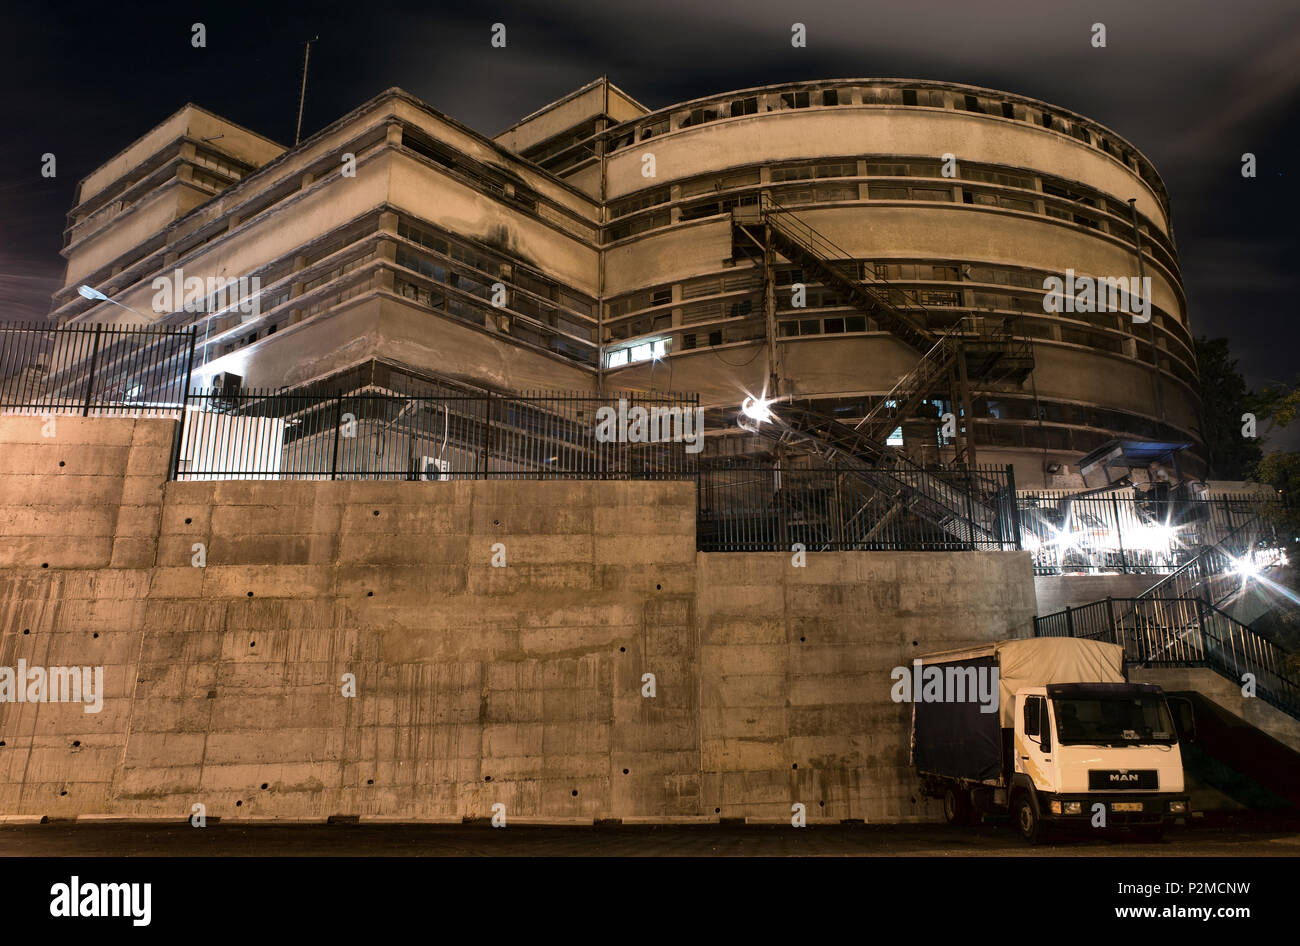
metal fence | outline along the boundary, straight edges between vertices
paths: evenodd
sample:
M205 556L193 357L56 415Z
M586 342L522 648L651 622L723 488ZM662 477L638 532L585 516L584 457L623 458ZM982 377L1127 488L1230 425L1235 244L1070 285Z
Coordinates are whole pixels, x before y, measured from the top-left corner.
M880 483L840 468L738 459L730 461L712 461L699 470L697 545L703 551L789 551L797 542L810 551L879 550L1013 550L1019 547L1013 484L1009 467L981 467L977 469L924 468L928 475L912 483L890 479L891 489L880 489ZM946 503L955 490L970 495L974 477L985 487L991 478L1003 486L992 507L971 502L966 513L938 522L910 511L933 484L943 484Z
M438 480L498 478L677 479L695 477L697 449L703 445L697 397L635 393L600 397L588 394L527 393L518 395L466 394L401 395L377 391L336 395L243 391L234 394L214 392L189 396L173 471L175 479L383 479Z
M57 328L33 323L0 324L0 412L12 414L76 413L85 416L103 414L174 415L181 409L193 364L195 329L122 328L100 325Z
M1084 638L1122 645L1127 661L1151 666L1210 667L1240 684L1244 673L1254 674L1257 695L1290 714L1300 716L1300 684L1291 655L1205 600L1191 597L1145 597L1141 598L1110 598L1035 619L1035 636Z
M1033 553L1035 574L1044 575L1108 572L1161 575L1182 567L1203 549L1247 528L1255 529L1243 542L1276 547L1275 523L1282 506L1280 498L1263 494L1212 494L1200 499L1187 496L1181 489L1143 494L1132 488L1078 498L1065 492L1020 492L1018 502L1025 547Z

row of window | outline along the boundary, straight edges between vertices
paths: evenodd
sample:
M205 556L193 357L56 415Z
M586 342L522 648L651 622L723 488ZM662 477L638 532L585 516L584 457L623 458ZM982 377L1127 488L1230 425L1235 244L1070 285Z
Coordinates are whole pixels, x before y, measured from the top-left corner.
M1060 274L979 264L877 261L860 261L858 270L846 274L869 283L879 280L895 283L926 281L991 283L1031 291L1022 293L971 288L970 309L1011 311L1044 317L1043 284L1046 277ZM761 305L761 282L757 273L750 271L724 276L701 277L681 283L681 324L748 315L755 305ZM962 291L928 287L906 287L896 285L879 287L899 307L922 305L931 308L967 308ZM673 301L672 286L661 286L611 300L606 306L607 318L613 320L648 308L669 306ZM671 313L663 312L617 322L611 328L611 339L627 338L671 328ZM1128 334L1132 317L1125 312L1073 313L1073 319ZM832 289L814 284L805 286L805 309L850 305L849 301ZM1157 327L1171 334L1187 352L1184 359L1191 360L1191 337L1177 320L1153 306L1151 316ZM781 290L806 280L800 267L780 266L774 272L774 284ZM1051 322L1029 325L1027 334L1052 339ZM749 296L691 304L690 299L749 291ZM1115 339L1096 334L1094 347L1115 350ZM778 293L778 308L787 311L792 308L789 293Z
M898 183L865 181L868 199L954 202L954 185L969 182L1016 189L1030 193L1001 193L967 185L962 190L963 203L999 207L1029 213L1037 213L1036 192L1045 195L1044 208L1046 215L1102 230L1102 213L1111 215L1107 225L1126 240L1130 237L1132 211L1128 204L1079 183L1044 175L1035 175L1041 182L1041 192L1035 187L1035 176L1013 173L993 166L959 162L951 184L931 182ZM942 163L931 159L917 158L886 161L865 160L863 168L855 159L779 166L770 169L769 183L778 184L850 177L903 177L944 179ZM759 167L689 179L680 183L680 200L745 187L757 187L762 181ZM797 188L786 187L776 193L785 204L855 201L862 198L858 183ZM672 202L671 188L659 186L610 204L610 219L618 219ZM689 221L731 211L732 207L756 203L755 194L681 204L681 220ZM666 209L643 216L649 219L623 221L605 229L606 243L670 224L672 214ZM1172 241L1144 215L1137 214L1144 241L1167 267L1176 268Z
M969 93L923 88L868 87L861 90L862 104L899 105L944 109L950 94L953 109L1023 121L1067 134L1087 145L1102 151L1134 170L1164 197L1164 193L1153 168L1118 142L1099 132L1090 131L1083 121L1067 118L1046 108ZM753 95L699 106L674 114L680 117L677 128L692 127L725 118L756 114L765 111L852 104L851 89L825 88ZM666 133L672 129L672 114L639 119L612 131L609 148L611 152Z

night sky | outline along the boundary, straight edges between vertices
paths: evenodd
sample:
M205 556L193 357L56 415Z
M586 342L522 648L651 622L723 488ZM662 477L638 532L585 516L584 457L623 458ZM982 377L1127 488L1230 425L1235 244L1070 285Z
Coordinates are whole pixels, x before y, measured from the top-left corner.
M1228 337L1251 386L1295 380L1300 371L1300 330L1296 329L1298 249L1295 157L1300 150L1300 6L1293 0L1242 0L1229 4L1196 0L1000 0L894 0L854 3L837 0L693 0L494 2L398 4L363 2L306 7L223 3L10 5L2 23L7 53L0 62L4 136L0 144L0 321L43 318L62 276L61 235L78 180L189 101L282 143L293 142L304 41L315 34L304 120L304 138L387 87L399 86L487 136L602 74L650 108L736 88L797 80L852 77L910 77L962 82L1025 94L1080 112L1124 135L1154 162L1169 190L1193 333ZM790 26L807 24L808 49L790 47ZM507 25L507 48L488 45L493 22ZM57 178L40 177L41 154L56 154ZM1241 177L1242 152L1257 155L1258 177ZM207 48L191 46L191 24L207 26ZM1107 48L1093 48L1091 25L1106 25Z

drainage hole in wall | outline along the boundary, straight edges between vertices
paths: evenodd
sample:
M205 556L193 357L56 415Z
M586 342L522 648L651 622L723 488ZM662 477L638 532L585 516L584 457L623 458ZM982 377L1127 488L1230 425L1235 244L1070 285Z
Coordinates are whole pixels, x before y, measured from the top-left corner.
M625 653L626 651L626 647L624 646L620 646L619 651L621 653Z
M819 807L824 807L825 804L824 801L819 801Z
M79 740L75 740L71 743L73 747L80 747L81 744Z
M254 593L252 591L248 591L250 592L247 592L247 597L251 598L254 597Z
M625 768L622 771L624 775L628 775L629 773L629 769Z
M238 807L242 806L242 800L237 800L235 804L237 808Z
M919 646L919 642L917 641L913 641L911 646L915 647Z
M372 591L368 591L367 593L367 597L372 597L374 596L374 592Z
M263 790L267 790L270 784L266 783L262 783L260 787Z
M572 796L576 797L578 794L578 789L577 791L576 789L571 791Z
M798 764L796 763L792 765L792 769L798 770Z
M500 525L499 520L494 519L492 525L496 526Z
M94 639L98 639L99 635L99 633L97 632L93 632L92 636Z
M715 813L720 813L720 808L715 808Z
M29 635L30 633L30 628L24 628L22 632L23 635Z
M372 516L378 517L380 514L379 510L374 510L372 514L374 515Z
M188 517L185 520L185 524L192 524L192 518Z
M44 569L49 567L49 563L42 563L42 568Z
M372 779L368 779L367 781L367 785L372 785L374 784L374 780Z
M60 792L61 797L62 796L66 796L67 795L67 791L65 790L64 790Z
M59 467L63 467L66 465L64 461L59 461L59 464L58 462Z
M661 584L656 584L656 590L661 590L662 588Z
M251 641L249 645L251 647L255 647L256 642L255 641Z
M806 637L802 636L800 638L800 642L806 642Z
M1 740L0 741L0 747L4 747L6 745L5 741Z
M484 781L486 782L490 782L493 778L489 775L484 777Z

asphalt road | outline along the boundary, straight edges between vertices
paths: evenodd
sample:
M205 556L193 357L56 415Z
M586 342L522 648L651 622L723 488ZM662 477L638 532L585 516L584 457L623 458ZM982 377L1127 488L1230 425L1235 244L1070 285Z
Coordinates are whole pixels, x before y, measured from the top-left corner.
M496 829L483 825L260 825L210 824L202 830L185 825L56 823L0 826L0 857L121 856L414 856L418 857L567 856L805 856L824 857L867 856L1202 857L1300 856L1300 827L1293 824L1209 825L1172 829L1162 842L1146 843L1130 838L1073 838L1035 847L1027 846L1006 824L957 829L942 825L837 825L802 828L750 825L511 827Z

